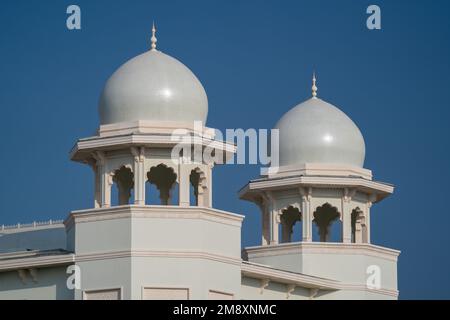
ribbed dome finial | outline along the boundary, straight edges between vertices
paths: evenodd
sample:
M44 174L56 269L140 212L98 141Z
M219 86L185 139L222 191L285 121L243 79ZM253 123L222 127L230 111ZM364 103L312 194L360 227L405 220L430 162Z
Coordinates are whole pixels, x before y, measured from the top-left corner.
M316 75L314 70L313 75L312 83L313 81L312 90L312 94L313 98L317 98L317 93L318 89L316 85Z
M156 45L157 41L156 34L156 30L154 20L153 22L152 29L151 46L151 51L156 51Z

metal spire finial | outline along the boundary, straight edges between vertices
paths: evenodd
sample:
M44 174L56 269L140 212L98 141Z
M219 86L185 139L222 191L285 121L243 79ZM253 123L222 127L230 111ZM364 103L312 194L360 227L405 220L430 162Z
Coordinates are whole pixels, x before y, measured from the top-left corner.
M153 21L152 29L151 46L151 51L156 51L156 41L157 43L156 32L155 24Z
M318 89L316 85L316 75L314 70L313 75L313 77L312 82L313 80L312 90L312 94L313 98L317 98L317 93Z

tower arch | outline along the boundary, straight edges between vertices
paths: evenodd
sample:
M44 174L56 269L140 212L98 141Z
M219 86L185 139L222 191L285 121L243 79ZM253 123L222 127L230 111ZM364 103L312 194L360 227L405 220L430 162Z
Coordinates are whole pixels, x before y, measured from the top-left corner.
M341 217L341 214L337 208L332 206L330 203L327 202L321 206L317 207L313 214L314 219L313 220L318 229L318 231L320 242L329 242L331 237L331 232L332 232L331 228L333 223Z

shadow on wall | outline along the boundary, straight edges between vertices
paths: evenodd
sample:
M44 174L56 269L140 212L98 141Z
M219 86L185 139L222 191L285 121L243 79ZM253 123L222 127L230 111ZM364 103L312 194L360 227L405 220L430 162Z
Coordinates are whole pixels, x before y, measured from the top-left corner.
M66 266L60 266L62 267L48 268L44 268L35 270L35 275L31 276L28 271L24 276L20 277L17 271L13 271L0 273L0 300L6 299L29 300L74 300L74 291L67 288L66 281L67 281Z

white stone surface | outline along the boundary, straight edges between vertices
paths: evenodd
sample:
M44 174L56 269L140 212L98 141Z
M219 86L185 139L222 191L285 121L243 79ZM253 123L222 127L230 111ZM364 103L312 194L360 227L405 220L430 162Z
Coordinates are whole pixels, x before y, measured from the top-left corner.
M206 92L198 79L187 67L177 60L159 51L151 50L140 55L130 60L120 67L108 80L101 95L99 105L100 120L101 124L108 124L140 120L193 122L198 121L206 122L208 110L208 102Z
M282 166L309 163L344 164L362 167L364 163L365 153L365 143L362 135L360 131L353 121L344 113L336 107L318 98L312 98L294 107L282 116L274 128L279 129L280 146L279 149L280 165Z

